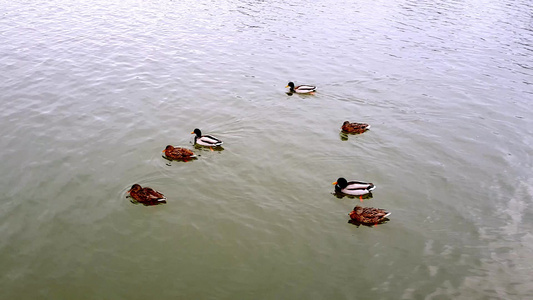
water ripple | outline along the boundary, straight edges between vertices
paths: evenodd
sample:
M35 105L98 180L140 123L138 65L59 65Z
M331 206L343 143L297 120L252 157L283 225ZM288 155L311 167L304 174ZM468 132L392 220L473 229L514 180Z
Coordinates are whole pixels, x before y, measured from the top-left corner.
M0 156L2 160L0 226L1 289L7 299L63 296L94 298L132 298L147 295L170 298L289 298L351 299L355 289L365 298L531 298L531 197L532 140L531 105L531 3L522 0L482 3L474 1L325 2L237 1L123 1L114 3L101 0L66 4L56 1L27 3L18 1L5 2L0 25L1 102ZM393 212L391 222L375 227L356 227L348 223L348 213L360 200L334 197L331 182L341 176L374 182L379 188L362 205L382 207ZM224 151L196 150L200 158L189 163L167 162L160 153L168 143L193 149L191 131L197 127L224 140ZM169 200L165 206L149 207L130 204L125 192L136 182L162 191ZM338 132L344 120L371 123L371 131L345 139ZM318 92L313 96L285 95L288 80L318 85ZM145 285L130 285L131 273L144 277Z

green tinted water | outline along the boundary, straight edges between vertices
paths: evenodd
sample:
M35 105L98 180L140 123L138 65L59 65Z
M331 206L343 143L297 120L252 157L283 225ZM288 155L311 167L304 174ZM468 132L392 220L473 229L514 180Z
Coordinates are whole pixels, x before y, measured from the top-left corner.
M302 299L484 299L488 298L521 299L533 296L531 281L532 256L532 114L531 4L520 0L503 2L330 2L224 1L220 2L168 1L121 1L5 3L0 25L1 146L0 250L2 299ZM374 182L378 189L361 205L385 208L392 212L391 221L375 228L349 225L347 215L360 200L334 197L331 183L340 177ZM168 162L160 156L166 144L193 148L191 131L197 127L224 140L224 151L198 150L199 159L189 163ZM149 208L130 203L125 192L135 183L153 187L167 195L168 204ZM344 120L370 123L371 131L345 139L338 131ZM284 88L288 81L319 86L314 96L287 95Z

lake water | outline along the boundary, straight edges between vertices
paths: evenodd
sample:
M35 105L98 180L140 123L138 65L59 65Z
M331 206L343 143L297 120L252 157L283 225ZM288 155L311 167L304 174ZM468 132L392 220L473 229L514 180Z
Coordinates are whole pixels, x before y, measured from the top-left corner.
M15 1L3 1L0 13L0 189L0 299L533 299L533 4L530 0L400 1L228 1L105 1ZM348 214L360 199L334 197L331 183L339 177L373 182L378 188L361 204L391 210L390 222L373 227L349 225ZM224 140L224 151L195 150L200 158L191 162L167 162L160 154L167 144L193 149L191 131L197 127ZM168 204L148 207L132 204L125 193L136 182L165 193ZM361 135L341 136L339 130L344 120L370 123L373 129ZM287 82L318 85L316 95L286 95Z

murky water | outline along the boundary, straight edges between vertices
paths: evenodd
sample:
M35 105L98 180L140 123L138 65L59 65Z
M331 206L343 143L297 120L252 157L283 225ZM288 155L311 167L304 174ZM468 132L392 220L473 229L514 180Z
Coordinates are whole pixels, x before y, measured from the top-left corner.
M0 162L0 299L502 299L533 298L533 176L533 120L533 6L529 0L483 1L202 1L3 1L0 13ZM390 222L374 227L348 225L348 214L360 200L334 197L331 183L339 177L373 182L378 188L362 205L384 208L392 212ZM169 163L160 156L166 144L193 148L191 131L197 127L224 140L224 151L198 150L198 161ZM153 187L167 195L168 204L150 207L131 204L125 193L135 183ZM344 120L370 123L373 129L361 135L344 137L338 131ZM287 95L284 88L288 81L319 86L314 96Z

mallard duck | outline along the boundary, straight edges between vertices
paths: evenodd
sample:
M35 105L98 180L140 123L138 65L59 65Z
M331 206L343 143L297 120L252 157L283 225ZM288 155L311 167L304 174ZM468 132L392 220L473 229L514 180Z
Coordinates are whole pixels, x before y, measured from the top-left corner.
M151 188L147 187L142 188L139 184L134 184L128 192L133 199L142 204L147 205L155 205L163 203L166 203L166 197L161 193L156 191Z
M197 128L190 134L196 134L195 138L194 139L194 143L203 146L212 147L216 147L220 146L224 143L223 142L217 138L210 135L202 135L201 130Z
M370 207L355 206L352 212L349 213L350 218L360 224L373 225L386 221L385 218L389 216L391 213L382 209Z
M316 86L306 85L295 86L293 82L289 82L287 86L285 88L290 87L290 93L299 93L303 94L308 93L312 93L316 91Z
M345 121L340 129L344 132L348 133L359 134L364 132L370 129L370 125L365 123L350 123L349 121Z
M335 192L355 196L360 196L360 199L362 199L362 196L371 193L376 187L374 184L370 183L355 181L348 181L344 178L338 178L338 180L332 183L335 187Z
M164 153L166 158L172 160L183 160L185 161L190 160L196 158L196 156L191 150L179 147L173 147L172 145L168 145L162 152Z

